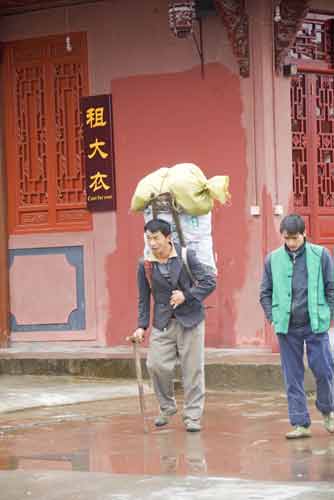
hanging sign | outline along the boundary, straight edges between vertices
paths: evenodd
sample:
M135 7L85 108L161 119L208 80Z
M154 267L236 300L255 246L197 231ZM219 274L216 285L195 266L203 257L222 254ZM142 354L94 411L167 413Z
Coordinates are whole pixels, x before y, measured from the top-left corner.
M112 99L111 95L100 95L96 96L81 97L80 104L83 133L84 151L86 174L86 182L87 204L88 209L92 211L107 211L116 210L115 169L114 158L113 135L112 104Z

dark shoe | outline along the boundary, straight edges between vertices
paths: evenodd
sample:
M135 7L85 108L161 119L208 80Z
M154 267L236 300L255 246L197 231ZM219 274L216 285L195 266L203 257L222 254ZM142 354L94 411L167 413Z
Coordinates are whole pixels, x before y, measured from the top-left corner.
M295 426L294 425L294 429L286 434L286 438L289 439L295 439L311 437L311 432L310 428L302 426L297 426L299 425Z
M199 432L201 431L201 427L200 420L185 419L184 422L185 427L187 432Z
M158 415L160 416L156 417L154 423L156 427L161 427L168 424L169 420L168 416L162 415Z
M164 426L168 424L171 416L175 415L177 411L178 410L174 409L172 410L161 412L159 416L155 418L155 419L154 423L156 427L160 427Z

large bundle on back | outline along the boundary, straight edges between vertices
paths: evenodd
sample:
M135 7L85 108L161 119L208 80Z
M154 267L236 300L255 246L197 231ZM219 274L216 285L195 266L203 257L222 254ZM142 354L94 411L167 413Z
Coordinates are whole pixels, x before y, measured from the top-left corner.
M208 180L199 167L194 164L188 163L183 163L169 168L165 167L157 170L143 178L138 184L131 201L131 210L136 211L142 211L153 199L162 194L166 193L170 193L176 202L178 206L182 210L190 215L201 215L208 214L213 208L214 200L217 200L224 204L230 197L228 190L229 184L229 176L215 176Z
M158 217L167 221L171 224L173 241L183 246L194 249L199 260L205 265L216 271L212 240L211 213L215 199L223 203L231 199L228 191L229 177L225 176L217 176L207 180L202 171L195 164L178 164L171 168L163 167L145 177L139 182L131 201L131 210L136 211L143 211L145 223L154 217ZM144 253L145 257L149 250L146 244Z

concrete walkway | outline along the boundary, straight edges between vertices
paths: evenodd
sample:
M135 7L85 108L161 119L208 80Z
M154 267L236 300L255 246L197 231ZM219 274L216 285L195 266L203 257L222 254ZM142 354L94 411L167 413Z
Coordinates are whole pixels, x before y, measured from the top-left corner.
M10 376L2 375L0 378L0 414L5 413L25 410L33 408L68 405L79 403L114 399L135 396L139 393L136 381L118 379L115 381L111 381L104 379L85 379L80 377L58 376L32 376L28 375L18 376ZM146 383L144 386L145 394L152 393L150 385Z
M68 377L7 376L1 375L0 380L0 496L1 500L93 500L175 500L334 500L334 436L325 432L321 417L314 407L314 397L310 396L309 405L312 417L312 438L287 442L284 435L289 428L285 395L279 392L208 391L202 432L193 434L185 431L182 421L182 394L178 396L179 414L175 416L167 427L157 430L152 422L158 410L155 399L145 388L149 432L145 435L136 394L137 388L133 382L97 380Z
M219 478L202 478L190 477L184 478L95 474L88 474L77 472L25 472L0 473L0 490L4 496L2 500L21 500L29 498L35 500L155 500L159 499L170 500L333 500L334 491L332 486L328 484L312 483L301 485L289 483L283 483L248 481Z
M132 357L132 349L131 345L124 345L116 347L81 346L76 344L66 343L44 343L33 342L29 343L14 343L8 348L0 348L0 359L102 359L127 359ZM269 349L261 348L206 348L205 356L207 362L217 362L218 360L230 363L235 363L235 360L246 363L256 360L260 363L275 363L279 362L279 355L272 353ZM147 351L147 347L141 347L142 355L145 359Z
M180 415L175 416L167 427L157 430L152 423L158 409L149 384L144 383L149 433L145 435L139 408L132 350L128 347L112 348L72 347L65 345L20 344L0 351L0 498L4 500L122 500L193 500L334 500L334 437L324 430L321 417L314 407L314 396L310 396L313 438L289 442L283 437L289 427L285 397L283 393L279 356L260 349L207 349L205 362L208 391L203 431L197 435L185 432ZM315 390L312 378L307 370L306 385L309 391ZM145 363L146 350L142 348L143 368L146 377Z
M2 385L1 397L4 403L8 394L17 394L19 400L22 395L20 411L12 411L14 407L9 403L7 411L0 412L0 469L65 470L142 475L199 475L259 480L300 481L334 481L334 435L329 434L324 428L321 415L315 408L313 396L308 399L312 420L312 438L292 441L285 440L285 433L289 428L285 394L276 392L208 391L206 401L202 432L193 434L185 431L182 419L182 392L178 394L178 414L172 418L170 424L160 429L155 428L153 421L158 409L155 397L145 391L147 414L148 433L144 433L137 396L123 397L131 391L112 383L108 389L104 381L81 382L77 379L61 378L59 382L45 378L25 377L16 383L11 383L11 377L0 378ZM48 406L36 406L28 401L30 393L33 401L38 391ZM62 404L62 387L66 395L66 405Z

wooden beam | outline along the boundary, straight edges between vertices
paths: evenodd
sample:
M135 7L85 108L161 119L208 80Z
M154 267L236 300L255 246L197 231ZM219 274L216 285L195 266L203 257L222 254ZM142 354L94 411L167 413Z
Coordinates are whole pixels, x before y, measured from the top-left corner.
M35 11L64 7L69 7L82 4L101 2L107 0L0 0L0 16L5 16L25 13Z
M308 12L310 4L310 0L281 0L280 7L281 20L275 24L275 63L276 71L279 72L290 49L293 45L296 39L297 34Z
M249 65L249 27L248 16L245 7L245 0L214 0L214 3L217 10L227 31L229 39L232 45L233 52L239 64L240 71L240 75L244 77L248 77L250 72Z

